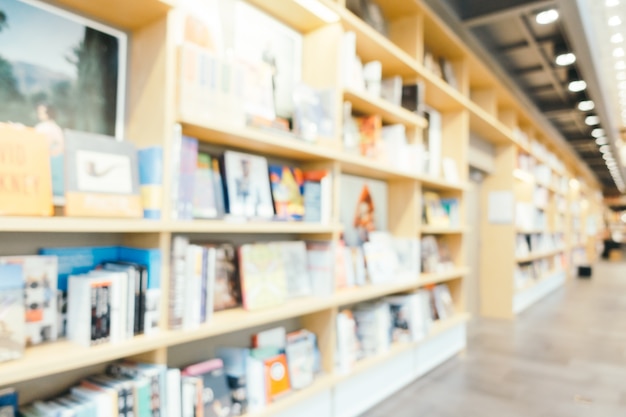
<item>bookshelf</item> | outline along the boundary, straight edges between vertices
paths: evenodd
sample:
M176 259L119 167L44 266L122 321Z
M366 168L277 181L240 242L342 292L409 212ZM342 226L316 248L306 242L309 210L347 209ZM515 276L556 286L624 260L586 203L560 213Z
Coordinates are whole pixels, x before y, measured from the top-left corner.
M469 136L473 131L497 146L496 173L486 180L485 202L489 191L509 190L522 195L513 172L518 149L533 153L512 132L521 126L533 131L553 152L562 151L562 144L555 142L452 32L420 1L389 0L378 2L390 21L390 35L387 39L345 8L341 1L316 0L336 15L329 23L295 0L249 1L304 35L303 81L319 87L334 86L336 102L351 101L356 111L381 115L385 122L405 124L419 141L428 125L425 119L371 95L343 87L339 74L339 45L343 31L355 31L358 55L365 61L381 60L384 75L401 75L405 81L422 81L425 86L425 102L442 114L442 156L457 162L459 182L448 182L442 177L405 171L393 165L343 151L340 137L319 139L318 143L307 143L291 135L203 120L179 112L177 105L177 55L174 41L178 26L176 0L91 1L61 0L52 3L131 32L126 136L138 146L159 145L164 147L165 167L171 167L173 125L180 124L184 134L198 138L203 144L265 155L332 171L335 183L332 221L328 224L278 222L170 221L171 201L164 197L162 221L76 218L0 218L0 236L27 233L28 239L0 244L1 254L27 253L53 240L55 246L125 243L137 247L160 248L163 254L160 332L111 345L82 348L65 341L29 348L22 359L0 364L0 387L18 385L21 403L57 394L78 381L84 371L123 358L170 365L180 347L221 338L235 332L250 332L256 328L295 319L318 334L324 372L312 385L250 416L314 416L307 409L314 401L317 415L356 416L365 409L460 352L466 347L466 324L469 318L464 305L464 281L469 272L464 254L466 226L446 228L422 225L422 192L435 191L459 199L461 213L467 180ZM236 309L216 313L210 322L193 330L166 330L171 235L234 235L248 241L277 235L315 237L338 240L343 228L338 219L339 174L352 174L385 181L388 187L388 230L396 237L435 235L449 243L454 267L444 272L405 277L396 282L337 291L332 296L297 299L276 308L255 312ZM448 283L458 314L434 325L427 337L419 342L394 345L388 352L359 362L347 375L334 372L336 333L335 319L340 307L441 283ZM550 233L546 228L519 229L515 224L493 225L486 220L480 226L484 242L481 266L482 313L488 316L510 317L554 286L551 272L523 291L514 290L513 273L516 264L562 253L566 249L515 259L515 235ZM450 60L458 83L455 89L422 64L426 48ZM550 169L568 178L584 177L590 194L599 188L592 174L582 169L570 150L565 151L566 169ZM173 185L171 176L164 175L163 196L169 196ZM42 380L55 381L44 390L33 389ZM380 380L393 381L385 390L380 390ZM578 243L568 234L570 251ZM592 204L588 211L598 210L601 203ZM552 195L567 194L551 188ZM543 156L535 155L537 160L549 163ZM568 190L569 201L578 198Z

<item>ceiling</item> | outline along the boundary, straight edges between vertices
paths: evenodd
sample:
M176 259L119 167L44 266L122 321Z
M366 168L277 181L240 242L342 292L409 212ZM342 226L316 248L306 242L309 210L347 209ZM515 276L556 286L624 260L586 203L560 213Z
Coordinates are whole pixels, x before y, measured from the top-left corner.
M605 195L616 195L626 191L624 184L624 167L619 156L622 151L621 131L626 122L626 34L618 35L626 25L626 0L426 0L464 39L470 39L469 46L499 66L503 77L508 79L553 126L580 156L601 182ZM543 24L538 23L538 13L555 9L559 16L554 22ZM556 64L556 55L572 52L576 62L563 65ZM569 89L570 81L585 80L585 90L574 92ZM580 102L586 102L587 108L579 108Z

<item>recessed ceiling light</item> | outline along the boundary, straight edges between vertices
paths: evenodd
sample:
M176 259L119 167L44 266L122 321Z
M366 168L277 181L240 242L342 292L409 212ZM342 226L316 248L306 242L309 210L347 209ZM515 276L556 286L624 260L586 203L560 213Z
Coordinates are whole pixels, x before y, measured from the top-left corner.
M605 153L610 151L610 146L608 145L604 145L600 147L599 150L601 153Z
M536 17L536 22L539 24L544 25L549 24L554 22L559 18L559 14L557 10L555 9L548 9L537 14Z
M604 145L608 144L608 141L606 137L600 137L595 140L595 141L597 145Z
M624 40L624 38L622 34L620 33L616 33L611 36L610 41L613 43L622 43Z
M569 91L574 92L578 92L583 91L586 89L587 85L585 81L583 80L577 80L575 81L571 81L568 86Z
M587 124L589 126L594 126L599 124L600 122L600 120L598 116L594 115L590 115L585 118L585 124Z
M613 7L619 5L619 0L606 0L605 3L606 7Z
M576 62L576 57L574 53L568 52L569 53L564 53L557 56L556 55L555 61L557 65L562 66L567 66L572 64Z
M613 16L608 19L608 25L613 27L621 25L622 22L620 17L616 15Z
M601 128L594 128L591 133L594 138L598 138L604 136L605 134L603 129Z
M589 111L594 109L595 107L595 103L591 100L585 100L578 103L578 109L581 111Z

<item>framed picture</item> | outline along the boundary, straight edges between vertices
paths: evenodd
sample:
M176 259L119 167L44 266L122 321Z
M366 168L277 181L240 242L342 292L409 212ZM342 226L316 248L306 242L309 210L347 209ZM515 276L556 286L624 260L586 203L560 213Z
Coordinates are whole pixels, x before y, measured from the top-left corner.
M66 130L66 156L65 161L66 183L66 193L65 214L69 216L94 217L141 217L143 213L140 199L137 160L137 152L133 145L126 141L116 141L107 136Z
M1 0L0 8L3 18L0 22L0 60L1 66L0 101L9 105L0 107L0 121L19 123L52 133L59 133L60 129L69 129L113 136L121 139L123 135L126 73L127 37L125 33L38 1L32 0Z
M126 75L127 37L125 33L36 0L0 0L0 104L0 121L31 127L47 137L50 150L50 161L53 193L56 204L62 204L64 193L63 155L65 147L65 129L101 134L122 140L124 129Z

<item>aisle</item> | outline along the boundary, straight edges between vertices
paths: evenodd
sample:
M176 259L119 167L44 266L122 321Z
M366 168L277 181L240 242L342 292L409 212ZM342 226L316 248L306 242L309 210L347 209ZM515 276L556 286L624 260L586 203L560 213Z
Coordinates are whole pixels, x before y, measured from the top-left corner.
M626 263L605 263L596 266L593 280L575 280L530 309L514 323L490 320L476 320L470 329L468 350L464 356L454 359L398 393L361 417L591 417L614 417L626 415Z

